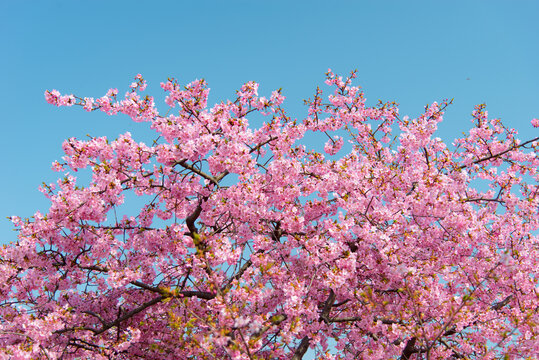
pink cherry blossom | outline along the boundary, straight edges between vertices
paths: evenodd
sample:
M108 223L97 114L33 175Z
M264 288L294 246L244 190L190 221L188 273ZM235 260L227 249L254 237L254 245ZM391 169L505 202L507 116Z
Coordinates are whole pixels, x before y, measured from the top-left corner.
M344 78L328 70L325 84L332 89L326 97L320 88L308 103L307 118L296 120L286 112L281 89L260 97L257 82L248 82L237 91L236 97L208 107L209 88L203 79L182 85L172 78L160 85L166 93L164 116L145 92L146 82L139 73L123 96L115 88L96 98L61 94L58 90L45 91L45 101L56 106L80 106L87 111L102 111L109 115L122 114L157 133L154 141L144 145L127 132L115 138L66 139L62 146L65 155L51 169L64 173L55 184L43 184L39 189L50 201L49 209L30 218L10 217L18 233L17 241L0 249L0 357L8 359L303 359L309 348L317 359L535 359L539 350L539 315L537 307L539 256L538 136L520 140L516 131L489 117L484 105L477 105L472 115L473 127L462 137L447 145L435 134L451 101L432 102L418 118L401 117L396 102L368 106L361 88L353 84L355 72ZM322 155L305 137L329 136Z
M335 155L342 148L343 142L343 138L336 135L333 139L329 139L326 143L324 147L324 151L329 154L331 155Z

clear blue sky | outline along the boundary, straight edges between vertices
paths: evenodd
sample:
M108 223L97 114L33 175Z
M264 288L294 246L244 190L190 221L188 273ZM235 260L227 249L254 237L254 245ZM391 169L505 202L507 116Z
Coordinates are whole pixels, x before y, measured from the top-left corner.
M358 83L364 88L368 101L393 100L401 104L401 115L417 116L426 104L446 98L455 98L438 135L449 142L470 127L469 116L475 104L486 102L491 116L502 118L507 124L518 129L525 139L538 133L528 122L539 113L539 1L403 1L255 1L89 1L4 1L0 2L1 54L0 58L1 146L3 175L0 179L0 243L16 240L11 224L5 217L10 215L31 216L35 210L47 211L48 201L36 190L42 181L53 182L60 175L50 170L50 163L62 156L61 143L67 137L104 136L113 138L129 129L138 139L149 139L146 124L134 124L126 117L107 117L99 113L87 113L80 108L57 108L47 104L42 94L46 88L84 96L101 97L109 87L117 87L122 94L138 72L149 81L149 93L162 95L158 82L174 77L185 83L204 77L212 90L211 99L233 98L235 89L251 79L261 83L260 94L282 87L287 98L285 105L293 117L301 117L305 111L302 100L311 97L316 86L323 83L325 71L330 68L343 74L357 68L359 73Z

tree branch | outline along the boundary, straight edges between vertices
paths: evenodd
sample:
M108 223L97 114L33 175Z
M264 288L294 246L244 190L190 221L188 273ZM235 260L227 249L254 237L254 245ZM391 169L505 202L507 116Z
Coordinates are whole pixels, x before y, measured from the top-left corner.
M336 297L335 292L331 289L330 288L330 293L324 305L324 307L320 315L319 321L324 321L327 325L330 321L329 314L334 304Z
M491 308L492 309L496 311L500 310L503 307L509 303L513 296L514 295L509 295L503 300L492 305Z
M255 147L251 148L250 149L249 153L252 153L258 150L265 145L274 140L278 138L276 137L271 137L265 141L258 144Z
M412 338L408 340L402 352L400 360L409 360L412 354L418 351L415 348L416 337L412 337Z
M234 280L239 280L243 274L252 264L252 261L253 260L249 259L242 265L238 272L229 279L227 281L225 285L221 287L221 291L224 291L229 288Z
M86 311L83 313L96 317L103 325L102 329L97 329L89 327L73 327L61 329L53 332L56 334L60 334L72 331L82 330L91 331L94 335L98 335L106 331L115 326L117 326L122 322L141 312L150 307L160 302L167 297L161 295L149 301L144 303L138 307L126 313L112 322L108 323L103 320L102 317L95 313L94 312Z
M530 140L523 143L522 144L513 146L506 150L496 154L487 156L485 157L472 162L471 165L476 164L493 159L500 157L500 156L524 146L535 141L539 140L539 136L535 138ZM458 168L460 170L465 168L469 166L470 165L463 165Z
M105 325L99 330L94 330L94 335L98 335L102 333L115 326L117 326L122 322L128 319L150 307L163 301L166 298L163 296L159 296L149 301L144 303L140 306L124 314L123 316L119 317L114 321Z
M180 291L175 291L148 285L139 281L132 281L131 284L144 289L157 293L161 294L164 298L168 298L172 297L176 298L181 297L195 297L206 300L210 300L215 298L216 294L214 293L203 291L190 291L186 290Z
M301 360L308 349L310 344L310 338L306 335L301 341L293 356L290 360Z
M219 184L219 180L214 177L198 169L194 166L191 164L187 163L187 160L183 159L184 160L176 161L173 165L173 166L178 165L180 165L186 169L187 169L199 175L205 179L213 183L218 186Z
M187 226L192 235L197 234L198 230L195 225L196 220L199 216L202 210L201 203L200 201L193 213L188 216L185 220Z

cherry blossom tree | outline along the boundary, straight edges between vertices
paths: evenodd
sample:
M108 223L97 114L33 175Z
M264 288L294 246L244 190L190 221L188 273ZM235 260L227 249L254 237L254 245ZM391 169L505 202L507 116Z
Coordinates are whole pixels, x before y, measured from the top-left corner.
M416 120L400 116L395 102L367 106L363 91L352 83L355 73L343 78L328 71L326 83L332 95L325 97L319 88L307 103L308 117L295 121L286 114L280 89L260 98L256 82L245 83L234 98L207 108L208 88L202 79L183 86L173 79L161 84L166 93L167 115L161 115L145 91L145 81L139 74L122 99L115 88L96 99L46 91L46 101L57 106L78 105L89 111L128 115L136 122L148 122L157 135L153 144L139 143L128 132L111 141L104 137L66 140L63 144L64 157L52 167L66 176L40 189L52 204L46 215L38 212L30 219L11 218L18 232L18 240L0 250L0 352L5 359L300 359L314 356L318 359L534 359L539 352L539 299L538 284L539 254L538 137L523 142L498 119L490 119L483 104L472 112L473 128L449 146L434 134L450 101L430 104ZM313 135L328 137L324 147L317 150L301 139ZM85 182L73 176L78 172L92 174Z

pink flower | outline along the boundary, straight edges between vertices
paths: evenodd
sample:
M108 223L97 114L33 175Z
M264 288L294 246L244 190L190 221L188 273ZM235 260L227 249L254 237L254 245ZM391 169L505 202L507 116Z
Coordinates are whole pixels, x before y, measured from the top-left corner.
M334 155L342 148L343 144L343 138L338 136L334 136L334 138L327 141L324 147L324 151L330 155Z
M87 111L91 111L93 108L94 103L94 99L90 97L85 97L84 100L84 104L83 108Z
M242 87L235 99L207 108L209 89L203 80L182 86L172 79L162 85L168 95L167 104L177 104L174 114L160 115L151 96L140 96L145 83L140 73L122 100L115 88L94 99L45 91L46 101L57 106L78 106L149 122L159 137L151 144L138 143L128 132L109 142L104 136L64 141L64 159L51 165L57 171L84 169L79 179L67 174L54 183L39 188L51 203L47 212L36 212L31 219L10 218L19 235L16 244L0 246L0 311L1 353L11 358L111 358L141 354L148 358L224 358L244 359L255 352L259 358L290 358L301 343L315 349L320 358L354 358L377 359L402 357L403 348L421 349L431 343L432 358L446 358L455 354L440 339L458 342L458 352L469 359L488 340L499 344L500 352L518 351L518 357L534 357L539 348L531 325L539 320L534 312L539 264L536 171L539 166L537 141L524 150L516 132L491 119L481 104L474 113L475 127L454 144L455 151L434 135L448 101L428 107L417 119L399 118L396 105L367 107L362 89L351 85L354 73L345 79L329 71L326 84L337 90L327 97L319 88L309 106L308 119L293 121L279 105L284 98L278 90L270 98L258 97L258 84L250 82ZM303 142L306 132L330 134L322 152ZM350 140L345 153L343 136ZM539 119L532 119L532 126L539 127ZM512 331L511 341L502 341ZM338 332L340 339L330 343Z
M63 165L58 162L59 161L54 161L52 164L52 170L58 172L63 171Z
M45 95L46 101L50 104L56 105L59 106L58 101L61 95L58 90L53 89L52 91L47 90L45 91Z

